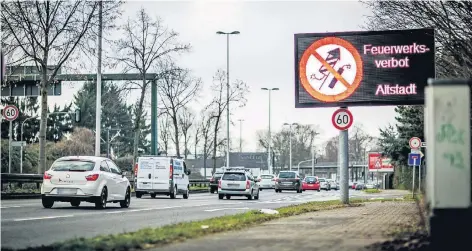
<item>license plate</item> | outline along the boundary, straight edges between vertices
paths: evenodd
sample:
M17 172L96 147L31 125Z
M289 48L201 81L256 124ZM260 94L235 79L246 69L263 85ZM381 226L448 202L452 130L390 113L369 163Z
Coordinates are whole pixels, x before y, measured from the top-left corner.
M293 183L289 182L284 182L281 184L286 185L291 185Z
M75 189L58 189L58 194L76 194L77 192L77 190Z
M239 187L239 185L237 184L228 184L228 187Z
M310 187L315 186L313 184L309 184Z

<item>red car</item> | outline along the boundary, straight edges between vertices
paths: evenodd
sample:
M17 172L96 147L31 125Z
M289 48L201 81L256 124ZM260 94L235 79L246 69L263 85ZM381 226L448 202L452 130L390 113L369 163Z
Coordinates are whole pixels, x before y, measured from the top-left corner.
M317 190L319 193L320 191L320 183L317 176L306 176L302 182L302 189L303 191L308 190Z

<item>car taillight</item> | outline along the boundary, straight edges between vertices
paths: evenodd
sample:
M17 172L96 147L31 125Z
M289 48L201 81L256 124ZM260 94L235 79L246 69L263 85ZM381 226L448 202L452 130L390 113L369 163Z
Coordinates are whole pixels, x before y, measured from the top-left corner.
M135 166L134 171L134 175L137 176L138 168L138 163L136 163Z
M250 189L250 182L251 181L247 180L246 185L246 189Z
M172 181L173 177L173 165L171 161L170 166L169 175L169 179L171 179Z
M218 188L221 188L221 182L223 181L219 180L218 183Z
M51 175L46 172L45 171L43 178L44 179L51 179L52 177L52 175Z
M85 177L87 181L96 181L98 179L99 175L100 174L91 174L93 175L89 175Z

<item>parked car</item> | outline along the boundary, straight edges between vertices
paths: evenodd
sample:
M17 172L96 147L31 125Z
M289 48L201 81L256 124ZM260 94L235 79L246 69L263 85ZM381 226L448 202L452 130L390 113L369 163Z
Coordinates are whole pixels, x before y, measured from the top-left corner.
M127 172L122 172L116 164L108 158L91 156L69 156L57 159L51 166L49 170L45 171L41 188L42 204L45 208L52 208L55 201L68 202L73 206L78 207L84 201L94 203L96 208L103 209L108 202L119 203L122 208L129 208L131 197L131 188L130 183L126 176Z
M277 192L281 192L284 190L294 190L298 192L296 193L302 193L302 181L298 172L294 171L280 171L278 175L276 180L275 187L275 191Z
M259 200L259 188L258 181L250 174L249 170L238 168L227 168L218 183L218 198L222 200L225 196L227 200L234 196L246 196L250 200L254 199Z
M276 176L271 174L265 174L258 177L259 187L260 190L265 189L275 189L275 180Z
M331 189L330 186L329 181L328 183L327 179L323 178L319 178L320 185L320 189L325 190L327 191Z
M210 193L213 193L218 191L218 183L221 178L223 174L223 172L215 172L213 176L210 179L209 186L210 184Z
M306 176L303 181L302 184L302 189L303 191L308 190L315 190L319 192L320 192L320 183L317 176Z
M135 191L136 195L136 198L140 198L145 194L150 194L153 199L158 195L164 195L168 196L172 199L176 198L177 195L183 195L183 199L189 199L189 189L190 191L189 180L190 170L188 169L184 160L179 158L163 156L153 156L149 157L139 157L137 163L137 183Z
M369 182L364 186L368 189L372 189L379 188L379 185L377 183Z
M355 190L361 190L366 189L366 185L361 181L360 181L356 183Z
M330 189L339 190L339 184L336 180L332 179L327 179L328 183L329 183Z

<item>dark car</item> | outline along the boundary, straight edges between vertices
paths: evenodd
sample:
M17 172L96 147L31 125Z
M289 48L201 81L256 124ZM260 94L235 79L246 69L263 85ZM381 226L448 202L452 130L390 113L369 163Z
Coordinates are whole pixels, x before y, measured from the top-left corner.
M221 178L223 174L222 172L217 172L211 177L210 182L210 192L213 193L218 191L218 183Z
M280 192L283 190L294 190L298 192L296 193L302 193L302 180L300 176L297 172L293 171L281 171L276 178L275 189L276 192Z

